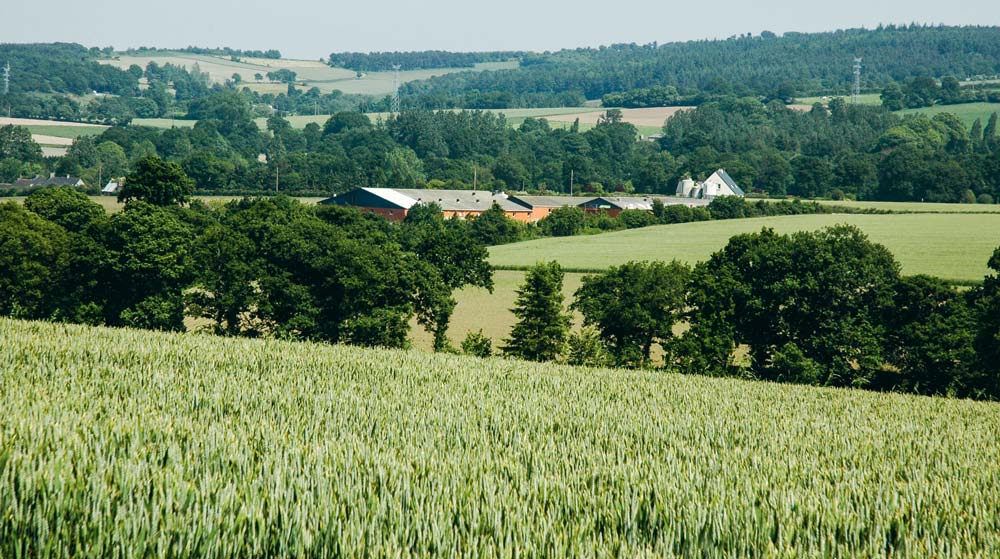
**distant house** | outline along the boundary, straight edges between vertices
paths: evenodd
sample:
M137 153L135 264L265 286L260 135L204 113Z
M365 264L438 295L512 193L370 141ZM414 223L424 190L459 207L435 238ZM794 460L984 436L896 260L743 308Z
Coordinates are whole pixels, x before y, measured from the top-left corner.
M744 197L745 193L728 174L725 170L719 169L703 182L697 182L689 178L683 179L677 184L676 196L686 198L705 199L709 200L717 196L735 196Z
M705 206L709 203L709 200L678 197L658 196L604 196L590 199L578 205L587 212L607 212L609 216L616 217L622 210L639 210L652 211L654 205L657 200L666 206L673 205L682 205L690 207Z
M480 215L491 207L494 202L500 205L508 217L520 221L529 221L531 209L509 199L506 194L480 190L447 190L372 188L359 188L322 201L319 204L351 206L367 212L379 214L392 221L402 221L414 205L436 203L442 210L445 218L456 217L462 219Z
M528 221L537 221L542 219L551 213L554 209L571 206L580 206L586 202L593 200L593 197L564 196L550 196L510 195L509 200L522 205L530 209L530 213Z
M43 177L37 176L30 179L19 179L13 183L13 188L24 189L31 189L36 188L57 186L80 187L86 186L84 181L78 177L73 177L68 175L57 177L54 173L47 177Z
M119 179L120 180L109 181L101 190L101 194L104 195L116 196L119 192L123 184L123 181Z

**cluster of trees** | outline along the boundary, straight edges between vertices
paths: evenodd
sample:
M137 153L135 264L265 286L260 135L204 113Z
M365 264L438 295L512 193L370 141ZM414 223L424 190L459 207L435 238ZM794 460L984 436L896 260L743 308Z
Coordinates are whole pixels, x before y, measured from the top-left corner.
M123 95L135 95L139 89L136 75L110 65L99 64L96 60L96 53L78 44L64 43L46 44L0 44L0 59L3 65L11 64L10 94L37 93L65 93L84 95L95 91Z
M908 108L918 108L931 106L937 104L946 105L977 102L1000 102L1000 91L995 90L995 84L981 84L963 87L958 78L951 75L942 78L940 84L931 76L919 76L902 84L894 82L888 84L881 92L881 100L884 107L893 111Z
M192 188L177 165L150 157L142 161L122 194L126 209L111 216L81 193L68 189L46 189L31 194L22 206L12 202L0 206L0 315L16 317L166 330L184 330L185 316L205 320L209 330L222 335L297 339L404 348L411 318L434 334L437 350L450 347L445 334L454 303L451 292L468 284L492 289L492 272L486 261L487 251L456 221L444 220L437 207L419 207L399 226L345 208L306 206L286 197L239 201L216 209L197 203L181 208Z
M999 247L988 263L993 272L980 287L961 293L932 276L900 276L899 267L887 249L870 241L852 226L838 226L819 231L780 235L770 230L733 237L725 248L694 268L678 262L630 262L584 278L569 308L582 314L584 330L572 334L562 294L563 272L556 262L540 264L528 271L513 310L518 319L502 351L508 356L541 361L562 360L571 364L649 367L658 354L665 369L689 373L762 379L770 381L1000 400L1000 251ZM471 353L488 354L477 334L463 344Z
M401 52L373 52L369 53L351 52L331 53L328 60L329 66L346 68L362 72L392 71L397 64L403 70L437 69L442 68L470 68L479 63L490 62L501 62L520 58L525 53L510 51L470 52L433 51Z
M164 49L162 48L141 46L137 48L130 48L125 53L129 55L142 55L153 54L163 52L167 53L176 52L182 52L194 54L222 56L227 56L238 59L243 57L254 58L279 59L282 57L280 51L275 49L261 50L247 50L224 47L207 48L192 46L176 49Z
M880 107L852 106L837 98L827 108L817 105L809 112L794 111L775 101L765 105L754 99L725 98L673 116L664 126L663 148L678 160L688 160L688 166L699 170L722 166L747 191L763 191L780 197L787 194L804 197L853 197L857 199L993 202L1000 194L1000 139L997 135L996 114L985 124L977 122L969 129L954 115L945 113L930 118L920 115L901 117Z
M699 104L696 99L681 96L675 86L661 86L657 85L646 88L635 89L627 92L611 93L604 94L601 99L604 106L609 107L638 108L676 106Z
M864 57L866 86L877 88L923 75L991 76L1000 74L1000 27L954 27L913 25L880 27L873 30L856 29L822 33L787 33L780 37L765 31L758 36L742 35L724 40L642 45L620 44L607 47L565 50L554 53L525 54L519 69L477 73L461 72L403 85L404 101L415 106L440 108L460 106L471 97L508 93L505 99L517 106L555 106L559 95L572 93L588 99L601 99L604 95L657 86L673 86L684 96L700 93L764 97L769 99L849 91L851 81L850 56Z

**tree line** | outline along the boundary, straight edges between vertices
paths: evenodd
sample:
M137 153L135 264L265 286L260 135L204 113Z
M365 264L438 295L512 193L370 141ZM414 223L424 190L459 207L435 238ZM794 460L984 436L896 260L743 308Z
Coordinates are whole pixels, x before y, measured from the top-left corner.
M194 320L198 327L221 335L294 339L405 348L412 318L434 335L436 350L448 347L446 331L454 304L453 291L467 285L492 289L492 272L486 261L487 251L458 221L445 220L437 207L417 207L399 227L372 216L333 206L306 206L287 197L248 199L213 208L195 201L183 208L193 186L176 164L151 158L142 161L123 192L124 210L110 215L83 194L67 188L44 189L31 194L22 205L10 202L0 205L0 314L11 317L174 331L186 330L185 319Z
M727 246L693 268L678 262L629 262L586 277L567 308L562 296L563 271L556 262L541 263L528 270L513 311L518 320L500 351L505 355L524 359L594 366L661 367L669 371L825 386L997 400L1000 390L1000 247L987 263L992 272L979 287L960 293L933 276L901 276L900 267L886 247L870 242L856 227L843 225L817 231L780 235L769 229L733 237ZM475 332L462 343L465 352L485 357L493 353L490 342ZM571 333L571 310L582 314L583 330Z
M501 62L520 58L524 53L517 51L454 52L430 50L428 51L402 52L373 52L369 53L353 52L336 52L329 55L328 62L329 66L346 68L362 72L377 72L392 71L396 65L402 70L436 69L443 68L470 68L480 63L489 62Z
M721 40L638 45L618 44L596 48L567 49L553 53L525 54L518 69L483 72L460 72L402 85L404 103L423 108L477 107L483 101L506 103L505 107L560 106L566 98L599 99L608 94L622 94L655 86L676 88L682 96L701 94L756 96L767 99L850 92L852 57L864 58L864 87L877 90L893 82L902 82L918 76L997 76L1000 72L1000 27L956 27L911 25L907 26L881 26L874 30L852 29L821 33L786 33L780 37L766 31L757 36L741 35Z

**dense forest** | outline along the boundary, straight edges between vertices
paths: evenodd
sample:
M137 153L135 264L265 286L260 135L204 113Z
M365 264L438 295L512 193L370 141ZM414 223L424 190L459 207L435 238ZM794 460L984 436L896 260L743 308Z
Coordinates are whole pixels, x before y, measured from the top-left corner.
M412 106L439 108L461 106L469 108L497 108L521 106L558 106L568 99L600 99L605 95L658 86L671 86L687 97L696 93L754 95L768 98L848 92L851 84L853 57L864 58L864 88L878 90L891 82L902 82L917 76L994 76L1000 73L1000 27L939 27L914 25L904 27L888 26L872 30L856 29L822 33L787 33L780 37L766 31L757 36L743 35L724 40L642 45L626 44L523 55L520 68L482 73L462 72L403 85L405 101Z
M519 58L525 54L523 52L509 51L472 52L423 51L417 52L375 52L369 53L351 52L331 53L327 62L332 66L346 68L363 72L390 71L397 65L403 70L411 70L449 68L470 68L479 63L490 62L501 62Z
M135 95L139 92L138 81L142 71L125 70L98 63L95 58L101 51L97 49L88 49L78 44L55 43L51 44L0 44L0 64L8 64L12 67L10 94L41 93L56 93L84 95L94 91L122 95Z

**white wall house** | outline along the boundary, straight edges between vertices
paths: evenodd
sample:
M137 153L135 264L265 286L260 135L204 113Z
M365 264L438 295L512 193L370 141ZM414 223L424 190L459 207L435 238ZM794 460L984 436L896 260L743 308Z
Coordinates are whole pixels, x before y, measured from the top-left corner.
M718 196L745 196L744 192L727 173L723 169L719 169L703 182L697 182L689 178L683 179L679 182L676 191L676 196L689 198L708 199Z

